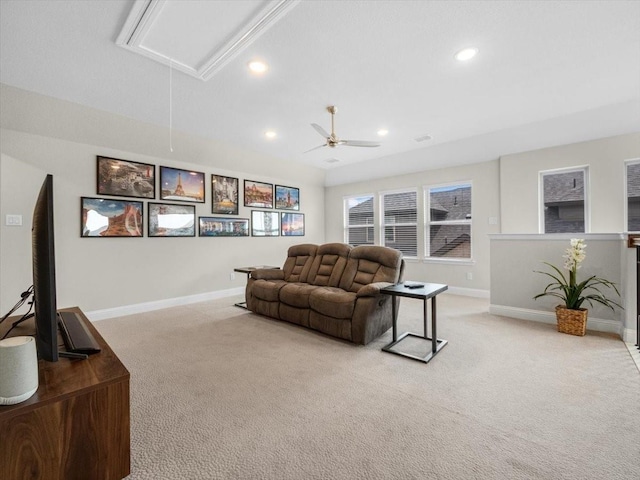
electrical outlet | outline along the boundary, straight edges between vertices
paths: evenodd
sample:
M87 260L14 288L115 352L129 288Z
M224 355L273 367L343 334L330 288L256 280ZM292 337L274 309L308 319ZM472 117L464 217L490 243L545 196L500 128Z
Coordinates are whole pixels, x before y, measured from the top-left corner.
M13 215L7 214L6 217L6 223L4 223L8 226L22 226L22 215Z
M496 217L489 217L488 220L489 225L497 225L498 223L498 218Z
M235 279L235 273L233 272L232 271L229 275L229 277L230 281L236 280Z
M467 272L466 276L467 280L473 280L473 276L472 272Z

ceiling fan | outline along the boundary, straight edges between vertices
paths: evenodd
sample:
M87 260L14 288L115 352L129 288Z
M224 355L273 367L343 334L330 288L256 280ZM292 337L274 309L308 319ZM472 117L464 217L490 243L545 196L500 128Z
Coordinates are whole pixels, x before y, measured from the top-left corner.
M381 144L371 141L345 140L339 139L336 135L334 129L334 116L337 111L337 107L333 106L328 106L327 110L331 115L331 134L330 134L320 126L314 123L310 125L321 135L326 138L326 143L318 146L306 151L305 153L327 146L333 148L339 145L362 147L377 147Z

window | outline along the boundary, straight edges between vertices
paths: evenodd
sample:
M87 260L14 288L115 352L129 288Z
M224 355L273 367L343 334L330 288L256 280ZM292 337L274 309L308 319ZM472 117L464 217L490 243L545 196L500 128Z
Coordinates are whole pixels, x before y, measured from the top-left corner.
M540 228L542 233L582 233L587 232L586 197L588 176L586 167L577 169L557 171L541 172L540 175L542 204L540 217L541 223Z
M361 196L344 197L344 204L345 230L345 242L353 246L362 245L374 245L374 222L373 195L363 195Z
M381 194L381 209L383 213L383 237L385 246L397 249L401 251L405 257L417 257L417 192L414 190L407 191L387 192Z
M640 160L626 163L626 186L627 218L627 232L640 232Z
M459 184L425 188L425 197L426 203L425 214L427 218L425 222L426 256L433 258L470 259L471 255L472 183Z

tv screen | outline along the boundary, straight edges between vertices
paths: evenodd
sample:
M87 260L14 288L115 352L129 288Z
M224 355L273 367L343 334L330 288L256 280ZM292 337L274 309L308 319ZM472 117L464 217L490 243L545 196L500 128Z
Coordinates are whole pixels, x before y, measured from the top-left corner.
M55 277L54 219L53 214L53 176L48 174L42 185L34 208L32 226L32 258L34 299L36 331L36 344L39 357L46 361L53 362L58 361L56 288Z

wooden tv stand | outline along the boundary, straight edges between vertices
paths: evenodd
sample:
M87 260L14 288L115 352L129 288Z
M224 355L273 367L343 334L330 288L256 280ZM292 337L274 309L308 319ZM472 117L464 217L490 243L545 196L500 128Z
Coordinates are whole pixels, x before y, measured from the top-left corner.
M39 361L39 389L30 399L17 405L0 406L0 477L6 480L21 479L121 479L130 474L130 419L129 384L130 374L92 324L78 308L65 309L79 313L100 345L101 352L91 355L85 360L72 360L61 357L57 363ZM29 320L14 329L10 336L31 335L35 332L33 322ZM0 327L0 337L7 331L14 319L8 318Z

